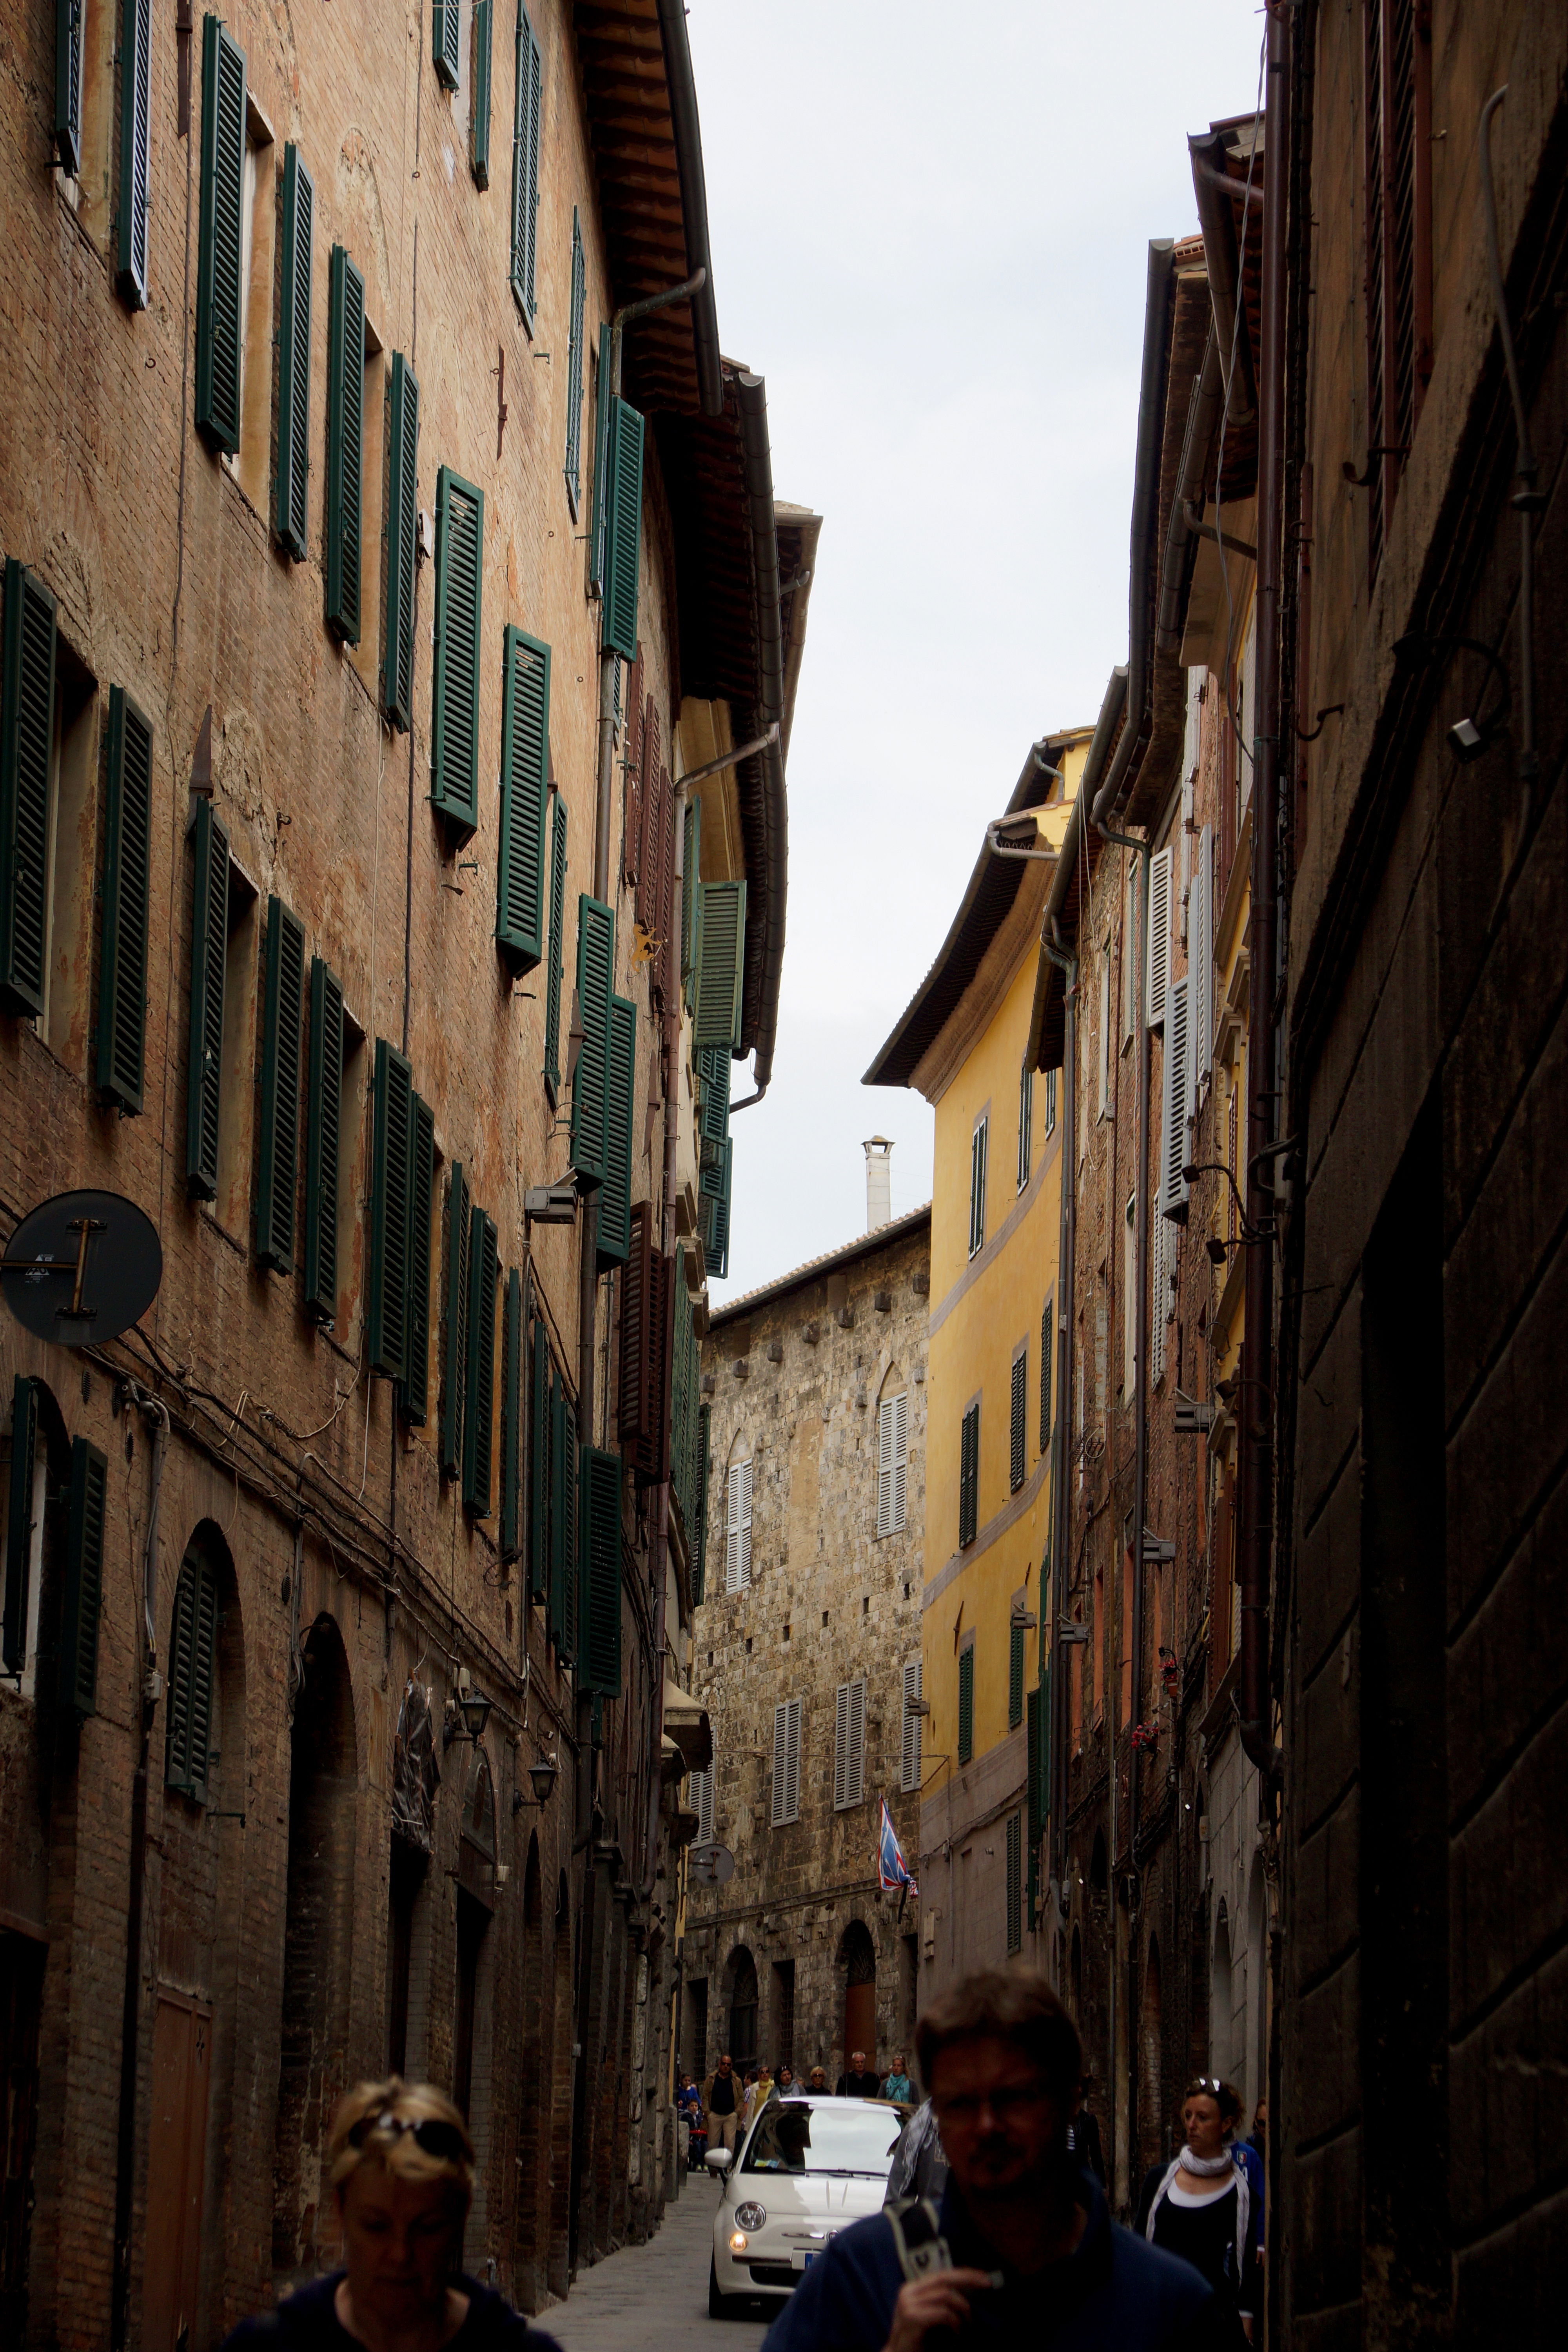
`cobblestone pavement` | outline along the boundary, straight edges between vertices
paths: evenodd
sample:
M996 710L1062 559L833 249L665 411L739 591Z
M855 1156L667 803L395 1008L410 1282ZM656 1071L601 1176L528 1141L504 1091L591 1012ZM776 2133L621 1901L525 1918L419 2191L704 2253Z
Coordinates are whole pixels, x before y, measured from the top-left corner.
M537 2324L568 2352L689 2352L694 2340L717 2352L757 2352L775 2305L748 2306L743 2319L710 2320L708 2288L716 2189L708 2177L692 2175L683 2181L680 2196L667 2209L662 2225L647 2245L625 2248L580 2274L566 2301L539 2314Z

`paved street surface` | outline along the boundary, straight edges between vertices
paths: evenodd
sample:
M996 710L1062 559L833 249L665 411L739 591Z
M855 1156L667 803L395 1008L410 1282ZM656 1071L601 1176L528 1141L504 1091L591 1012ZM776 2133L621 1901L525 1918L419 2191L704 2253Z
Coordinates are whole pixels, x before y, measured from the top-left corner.
M540 2313L537 2324L558 2340L565 2352L689 2352L694 2339L710 2347L711 2352L757 2352L774 2305L750 2306L744 2319L710 2320L708 2312L708 2287L716 2188L705 2176L691 2176L683 2183L680 2197L668 2207L662 2225L647 2245L625 2249L579 2274L566 2301Z

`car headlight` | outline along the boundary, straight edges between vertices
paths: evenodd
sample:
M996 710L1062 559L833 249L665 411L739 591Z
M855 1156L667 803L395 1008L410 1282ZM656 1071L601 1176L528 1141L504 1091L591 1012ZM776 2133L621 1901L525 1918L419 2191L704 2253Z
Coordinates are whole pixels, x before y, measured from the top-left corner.
M767 2218L766 2210L760 2202L748 2201L737 2206L735 2218L742 2230L748 2231L760 2231L765 2224Z
M743 2231L738 2229L731 2232L728 2242L731 2254L740 2255L745 2252L748 2244L748 2238Z

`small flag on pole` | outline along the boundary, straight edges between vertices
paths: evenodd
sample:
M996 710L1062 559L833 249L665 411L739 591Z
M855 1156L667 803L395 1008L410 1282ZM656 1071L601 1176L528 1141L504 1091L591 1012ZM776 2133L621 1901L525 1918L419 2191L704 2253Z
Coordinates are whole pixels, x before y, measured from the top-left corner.
M879 1853L879 1885L884 1892L912 1889L918 1895L918 1886L909 1871L885 1797L881 1801Z

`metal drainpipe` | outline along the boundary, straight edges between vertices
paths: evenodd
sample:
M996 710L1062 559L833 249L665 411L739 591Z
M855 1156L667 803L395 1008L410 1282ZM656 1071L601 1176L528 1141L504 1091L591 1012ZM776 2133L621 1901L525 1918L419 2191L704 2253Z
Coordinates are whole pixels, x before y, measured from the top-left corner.
M1056 1667L1051 1678L1049 1742L1052 1794L1051 1874L1064 1889L1066 1868L1064 1717L1061 1692L1064 1651L1059 1628L1066 1611L1069 1502L1068 1458L1070 1430L1074 1290L1076 1268L1077 1040L1078 961L1061 947L1059 926L1053 917L1048 938L1042 936L1042 948L1064 976L1064 1029L1062 1131L1056 1334L1052 1335L1058 1370L1058 1396L1053 1461L1053 1540L1050 1651Z
M1268 1220L1274 1206L1272 1187L1265 1182L1275 1125L1277 902L1282 420L1289 78L1285 11L1271 5L1268 16L1258 443L1257 733L1254 740L1254 818L1251 874L1247 1209L1253 1228ZM1268 1585L1270 1554L1273 1423L1272 1347L1273 1244L1268 1241L1251 1245L1247 1254L1241 1398L1242 1454L1239 1559L1241 1657L1240 1738L1244 1751L1267 1780L1274 1769L1268 1701Z
M664 1160L660 1244L663 1256L672 1257L675 1245L675 1198L677 1184L679 1116L678 1061L679 1047L680 977L678 941L683 937L684 858L684 814L692 780L685 777L677 787L675 798L675 887L673 900L672 934L676 985L664 1013ZM644 1894L652 1892L658 1837L663 1731L668 1527L670 1483L668 1475L657 1490L655 1506L654 1563L655 1683L647 1851Z

